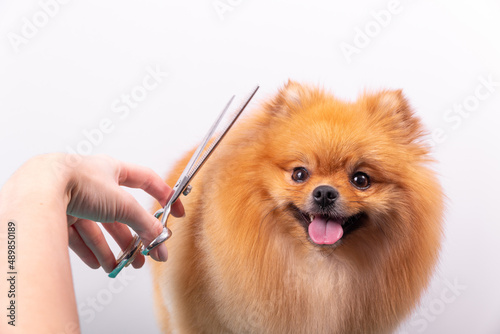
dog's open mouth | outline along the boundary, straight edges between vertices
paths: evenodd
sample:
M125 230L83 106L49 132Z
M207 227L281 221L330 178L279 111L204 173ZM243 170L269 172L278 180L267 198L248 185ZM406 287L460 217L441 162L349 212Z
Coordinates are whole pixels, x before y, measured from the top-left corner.
M353 232L362 226L365 215L363 212L347 217L331 216L320 214L315 214L303 212L294 205L291 206L297 219L305 229L311 242L317 245L321 245L330 246L335 244L340 240Z

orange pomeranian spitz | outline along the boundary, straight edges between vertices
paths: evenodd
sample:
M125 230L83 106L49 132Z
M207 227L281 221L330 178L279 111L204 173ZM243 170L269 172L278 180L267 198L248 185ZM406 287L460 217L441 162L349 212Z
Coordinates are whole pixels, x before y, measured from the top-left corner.
M186 217L169 221L173 234L168 243L169 259L167 263L153 263L153 273L157 315L163 331L170 333L386 333L395 330L416 304L429 281L436 263L440 246L443 205L443 194L433 172L427 166L431 159L422 139L423 128L400 91L384 91L374 94L364 94L355 102L343 102L320 89L289 82L276 95L236 125L227 135L193 181L193 192L182 200L186 210ZM167 181L172 185L186 164L190 153L178 166Z

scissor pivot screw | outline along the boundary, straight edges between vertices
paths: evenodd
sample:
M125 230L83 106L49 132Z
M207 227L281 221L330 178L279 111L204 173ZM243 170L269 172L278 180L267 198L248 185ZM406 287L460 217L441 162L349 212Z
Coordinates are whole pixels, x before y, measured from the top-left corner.
M190 185L188 185L183 192L183 195L186 196L191 192L192 188L192 186Z

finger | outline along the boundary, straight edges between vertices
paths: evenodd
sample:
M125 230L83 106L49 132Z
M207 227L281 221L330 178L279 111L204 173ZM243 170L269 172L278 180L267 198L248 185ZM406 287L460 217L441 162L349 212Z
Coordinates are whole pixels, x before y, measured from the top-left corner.
M80 235L74 226L70 226L68 229L69 241L69 246L82 261L88 266L93 269L97 269L101 267L99 261L85 243Z
M68 226L70 226L75 223L78 219L79 218L69 215L67 215L67 220Z
M116 260L106 240L102 231L99 227L98 224L90 220L84 219L80 219L75 223L73 225L78 232L84 242L92 252L95 256L103 268L107 273L111 272L114 268L116 264Z
M155 198L163 206L165 205L172 190L152 169L138 165L120 162L119 174L118 179L119 184L124 186L143 189L145 191Z
M120 162L119 174L118 179L119 184L124 186L143 189L146 192L152 196L164 207L172 195L172 190L152 169L145 167L123 162ZM177 200L172 207L172 214L177 217L180 217L184 215L184 209L181 202Z
M184 216L185 214L185 210L180 200L178 198L172 205L172 209L171 211L172 215L179 218ZM171 196L170 194L169 198L169 200Z
M148 212L138 203L134 197L123 189L119 188L116 196L117 200L116 203L120 203L116 210L116 221L129 225L140 237L146 247L153 240L163 231L163 227L159 220L154 217L153 215ZM158 247L149 253L154 260L159 261L166 261L167 257L166 246Z
M80 235L74 226L70 226L68 229L69 239L69 245L71 249L75 252L86 265L93 269L99 269L100 265L99 261L85 243Z
M112 223L102 223L102 225L118 244L122 251L126 249L133 240L133 236L131 232L127 226L117 222ZM143 266L145 262L144 256L142 254L138 254L132 263L133 268L139 268Z

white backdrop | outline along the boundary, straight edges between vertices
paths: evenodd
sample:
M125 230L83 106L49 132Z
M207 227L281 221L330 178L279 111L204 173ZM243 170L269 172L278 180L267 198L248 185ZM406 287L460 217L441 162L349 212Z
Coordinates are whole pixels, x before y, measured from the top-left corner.
M400 328L399 333L500 333L500 231L498 182L496 173L500 172L499 126L500 122L500 4L496 1L436 1L388 0L340 2L314 1L215 0L193 1L88 1L46 0L0 1L0 185L25 161L38 153L60 151L110 155L116 158L148 166L163 176L179 155L198 141L230 95L244 92L258 82L261 86L255 102L262 101L288 79L322 85L342 98L353 99L364 89L402 88L433 136L438 167L447 196L446 237L436 278L415 314ZM87 269L72 253L72 264L83 333L136 332L158 333L152 305L149 269L126 269L119 280L111 281L102 270ZM135 195L146 208L152 206L152 199L134 190Z

